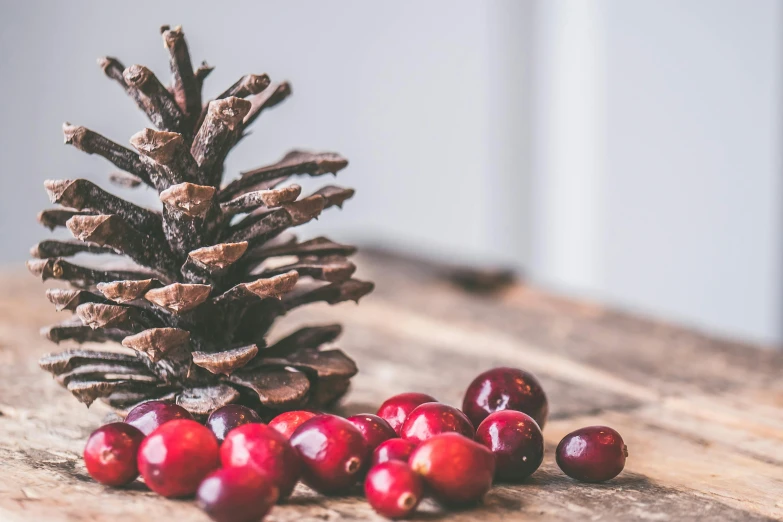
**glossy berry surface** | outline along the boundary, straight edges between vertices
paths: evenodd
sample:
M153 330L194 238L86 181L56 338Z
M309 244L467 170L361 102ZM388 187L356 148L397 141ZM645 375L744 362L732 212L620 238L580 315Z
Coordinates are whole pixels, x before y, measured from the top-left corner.
M520 411L529 415L538 423L539 427L543 429L548 413L548 402L542 387L538 381L532 374L520 369L500 367L485 372L476 377L465 393L462 409L471 421L477 426L492 412L506 410L513 410Z
M446 505L467 505L480 501L491 487L495 469L495 457L486 447L456 433L445 433L433 437L419 445L412 453L409 462L410 468L422 477L435 498Z
M391 397L382 404L377 412L377 415L387 421L399 436L403 424L408 415L417 407L422 404L432 402L438 402L435 398L429 395L421 393L410 392L408 393L402 393Z
M496 463L495 479L510 481L519 481L526 478L536 471L543 461L544 451L544 441L542 433L537 423L529 416L521 412L510 410L504 410L490 414L479 426L476 432L475 440L486 447L495 455Z
M139 470L147 486L156 493L166 497L181 497L193 495L203 479L219 466L219 448L217 440L209 429L195 421L186 419L179 419L165 423L144 439L139 449L138 458Z
M275 485L261 473L251 467L222 468L207 476L199 486L197 493L197 505L216 522L257 522L265 516L278 500L278 491Z
M257 412L245 406L234 404L230 404L214 410L207 420L206 425L213 433L219 442L222 443L228 433L235 428L242 425L253 422L261 422L261 419Z
M123 422L118 422L105 425L94 431L88 439L83 453L85 465L90 476L99 483L111 486L121 486L132 482L139 474L137 464L137 455L140 444L144 438L144 434L136 428Z
M281 433L288 439L299 426L308 420L318 415L318 413L306 410L297 410L283 413L277 416L267 424Z
M456 432L472 440L475 433L474 428L469 419L459 409L440 403L425 403L415 408L408 416L404 423L400 433L402 438L416 444L420 443L438 434L450 432Z
M324 494L334 494L345 491L356 483L369 461L370 454L362 434L353 424L342 418L332 415L319 415L307 421L298 428L291 437L291 444L299 453L303 462L303 481L314 490Z
M125 422L138 428L144 435L148 435L164 423L178 419L193 419L191 414L181 406L169 402L159 401L148 401L137 406L130 411L125 419Z
M416 446L414 443L400 438L393 438L381 443L373 452L371 460L371 466L375 466L382 463L390 461L397 461L408 462L411 453Z
M250 423L237 427L228 434L220 450L221 463L225 467L236 467L249 466L266 475L278 489L280 499L285 498L290 495L301 474L301 460L284 435L268 425L257 423Z
M590 426L571 432L562 439L556 450L556 461L561 470L567 475L575 479L586 482L601 482L614 478L623 470L628 453L626 445L618 432L611 428L604 426Z
M397 434L387 421L373 414L359 414L346 419L357 428L361 432L370 451L374 451L381 443L393 438L397 438Z
M409 468L407 464L399 461L390 461L371 468L366 477L364 489L367 500L375 511L383 516L393 519L404 518L414 512L423 495L423 483L421 478Z

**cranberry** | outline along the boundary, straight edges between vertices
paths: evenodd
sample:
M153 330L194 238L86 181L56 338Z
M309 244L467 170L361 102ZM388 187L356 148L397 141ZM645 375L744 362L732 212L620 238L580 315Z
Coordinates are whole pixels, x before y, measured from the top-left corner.
M138 405L131 410L125 418L125 422L134 426L141 430L144 435L148 435L164 423L178 419L193 419L192 415L181 406L169 402L159 401L149 401Z
M145 482L150 489L165 497L180 497L193 495L204 477L219 466L219 447L216 439L210 430L195 421L186 419L177 419L164 424L149 435L141 444L138 455L139 470Z
M284 435L267 425L259 423L250 423L237 427L228 434L220 450L221 463L225 467L239 467L248 465L265 474L278 488L280 499L290 496L301 474L301 460Z
M393 438L382 443L373 451L371 462L371 467L391 460L407 462L411 453L416 446L414 443L400 438Z
M425 403L415 408L408 416L401 430L401 437L416 444L420 443L438 434L449 432L457 432L473 440L475 432L473 426L467 417L458 409L441 403Z
M305 410L297 410L283 413L277 416L269 422L269 426L277 430L289 439L295 430L302 424L308 420L318 415L318 413Z
M531 374L520 369L500 367L485 372L476 377L466 391L463 403L463 410L470 420L476 425L480 424L490 413L503 410L513 410L520 411L529 415L543 428L548 414L548 404L546 396L538 380Z
M326 494L333 494L345 491L356 482L369 459L369 452L362 433L353 425L345 419L332 415L319 415L303 423L294 433L291 438L291 443L301 456L304 464L303 481L314 490Z
M571 432L562 439L556 450L556 461L561 470L567 475L575 479L586 482L601 482L614 478L623 470L628 453L627 448L618 432L611 428L603 426L590 426Z
M398 394L386 400L379 408L377 415L387 421L399 436L403 423L412 410L422 404L432 402L438 402L435 398L427 394L410 392Z
M222 443L230 431L237 427L248 423L261 422L261 419L257 412L245 406L234 404L230 404L217 409L211 413L205 425L213 432L219 442Z
M265 475L250 467L236 467L217 470L206 477L200 485L197 492L197 503L215 522L257 522L265 516L278 500L278 489Z
M518 481L526 478L536 471L542 462L544 453L544 441L542 433L538 425L531 417L524 413L511 410L505 410L490 414L479 426L476 433L476 441L490 449L496 458L496 478L501 480Z
M397 434L387 421L373 414L359 414L346 419L357 428L361 432L370 451L374 451L379 445L385 441L393 438L397 438Z
M397 461L391 461L372 467L367 476L364 487L366 498L375 511L381 515L392 519L405 518L415 510L423 495L423 484L421 478L404 463Z
M422 476L425 482L430 488L435 498L445 504L452 505L465 505L479 501L491 487L495 469L495 457L487 448L457 433L445 433L435 436L422 443L412 453L409 462L411 469Z
M136 428L123 422L117 422L102 426L93 432L88 439L84 451L84 460L88 473L99 483L111 486L120 486L130 483L138 477L137 455L140 444L144 438L144 434Z

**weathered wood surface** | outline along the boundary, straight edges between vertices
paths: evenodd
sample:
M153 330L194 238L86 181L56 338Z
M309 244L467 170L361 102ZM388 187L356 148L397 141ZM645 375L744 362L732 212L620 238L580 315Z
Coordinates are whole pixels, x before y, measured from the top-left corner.
M493 297L468 294L450 284L438 268L381 255L366 255L359 258L360 277L376 280L378 290L359 305L313 306L291 314L276 331L284 334L298 324L341 322L346 326L338 345L357 360L361 370L343 406L344 412L374 411L384 398L399 391L423 391L457 406L469 381L480 371L498 365L519 366L537 373L549 396L551 416L544 431L548 449L542 468L524 484L496 486L479 509L447 513L427 502L417 515L419 520L780 520L783 512L783 353L715 340L696 333L608 311L600 307L560 300L518 284ZM37 357L56 348L38 336L38 329L58 318L44 298L42 285L20 271L8 271L0 279L0 469L0 521L173 520L180 522L207 520L190 501L167 501L145 490L141 482L126 490L107 489L90 480L79 457L85 439L109 411L100 403L87 410L37 367ZM554 463L553 449L563 435L580 426L608 423L622 434L631 452L624 474L605 485L580 485L561 474ZM323 498L300 486L290 503L274 508L269 521L379 520L361 497Z

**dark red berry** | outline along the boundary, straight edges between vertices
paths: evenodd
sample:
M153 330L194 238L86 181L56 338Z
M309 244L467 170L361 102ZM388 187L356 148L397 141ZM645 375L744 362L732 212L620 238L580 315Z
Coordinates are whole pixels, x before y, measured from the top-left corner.
M416 445L412 442L399 438L393 438L382 443L373 451L371 462L371 466L375 466L382 463L394 460L399 461L408 462L409 457Z
M261 422L261 419L257 412L247 407L235 404L230 404L214 410L207 420L206 425L213 433L221 444L228 433L235 428L248 423Z
M197 503L215 522L258 522L265 516L278 500L278 491L276 486L260 472L251 467L223 468L213 472L202 481L197 492Z
M441 403L425 403L415 408L408 416L401 430L400 436L404 439L417 444L441 433L456 432L470 439L474 437L475 431L473 426L467 417L458 409Z
M121 486L132 482L139 474L137 464L137 455L140 444L144 438L144 434L136 428L123 422L118 422L105 425L94 431L88 439L84 451L84 461L88 472L97 482L111 486Z
M542 462L544 453L544 441L542 433L538 425L531 417L524 413L511 410L505 410L490 414L479 426L476 432L476 441L484 445L496 456L496 479L512 481L518 481L526 478L536 471Z
M305 410L299 410L282 413L271 420L268 425L281 433L288 439L299 426L308 420L318 415L318 413Z
M529 415L538 423L539 427L543 429L548 413L548 402L545 394L538 380L531 374L520 369L500 367L485 372L476 377L466 391L463 403L463 410L470 420L477 426L492 412L504 410L513 410L520 411Z
M399 436L403 424L408 415L418 406L425 403L434 402L438 402L435 398L429 395L421 393L410 392L396 395L389 398L379 408L377 415L387 421Z
M217 440L209 429L195 421L186 419L178 419L164 424L149 435L141 444L138 455L139 470L147 486L152 490L165 497L182 497L194 494L202 480L212 471L219 466L219 448Z
M614 478L623 470L628 453L627 448L618 432L611 428L603 426L590 426L571 432L562 439L556 450L556 461L561 470L567 475L575 479L586 482L601 482Z
M383 442L393 438L397 438L397 434L387 421L373 414L359 414L346 419L357 428L361 432L370 451L374 450Z
M411 454L409 465L413 471L421 475L436 499L447 505L466 505L479 501L491 487L495 469L495 458L487 448L457 433L444 433L433 437L419 445Z
M423 495L423 484L421 478L409 468L407 464L399 461L390 461L371 468L367 475L364 487L366 498L375 511L381 515L391 519L404 518L414 512Z
M140 429L144 435L148 435L164 423L178 419L193 419L192 415L182 407L173 403L161 401L148 401L137 406L130 411L124 421Z
M249 423L236 428L228 434L220 450L221 463L225 467L233 467L250 466L267 476L278 489L280 499L287 498L293 490L300 476L302 467L300 458L284 435L267 425L259 423Z
M369 451L361 433L357 428L345 419L332 415L319 415L305 422L295 431L290 440L292 445L299 453L303 461L303 481L314 490L324 494L333 494L345 491L357 482L369 460Z

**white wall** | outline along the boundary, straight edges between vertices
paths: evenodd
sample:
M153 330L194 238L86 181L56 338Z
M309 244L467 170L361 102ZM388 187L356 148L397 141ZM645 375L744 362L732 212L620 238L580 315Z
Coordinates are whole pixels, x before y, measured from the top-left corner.
M783 314L781 180L781 102L783 98L781 40L783 14L780 1L698 0L687 1L557 0L538 3L535 62L534 187L535 200L532 272L540 283L571 293L575 292L724 334L780 343Z
M275 79L291 79L295 96L257 121L253 134L229 157L228 173L273 161L293 146L337 150L349 157L352 165L335 181L359 190L344 212L328 212L309 232L406 249L442 260L508 264L525 270L532 282L569 294L582 295L725 334L766 341L783 341L781 174L781 3L773 0L523 0L333 1L236 1L223 9L203 0L112 2L38 0L0 3L0 152L4 161L0 181L0 262L22 263L31 244L46 234L35 222L35 213L48 203L40 182L47 178L83 176L102 183L111 166L61 144L60 122L67 120L93 128L121 142L148 123L122 92L102 75L94 59L103 54L115 55L128 64L144 62L165 78L168 62L157 31L162 23L183 24L196 61L205 58L218 67L207 82L207 93L217 93L245 72L267 72ZM156 199L149 191L132 196L149 204Z
M599 295L602 289L603 247L600 241L604 227L604 206L607 145L605 123L607 105L605 93L606 59L604 8L602 3L573 0L555 0L537 4L534 22L534 52L532 58L532 175L533 195L530 218L532 222L530 272L535 281L565 291Z

